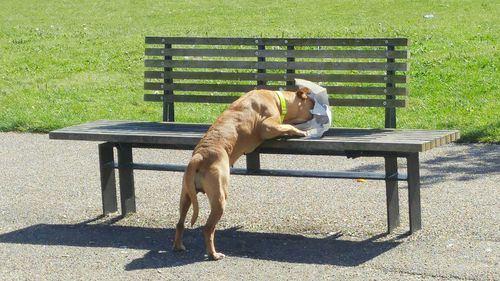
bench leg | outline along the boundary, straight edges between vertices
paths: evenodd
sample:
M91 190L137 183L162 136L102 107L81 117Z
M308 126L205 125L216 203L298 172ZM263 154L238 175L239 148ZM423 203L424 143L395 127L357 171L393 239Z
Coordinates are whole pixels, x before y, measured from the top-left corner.
M421 211L420 188L420 182L419 159L419 153L412 153L407 157L408 173L408 186L409 206L410 228L410 232L413 233L421 229Z
M246 154L246 161L247 171L256 171L260 170L260 154L256 152L251 152L253 153Z
M114 168L114 156L113 149L114 145L111 143L103 143L98 145L100 170L102 199L103 214L106 215L117 211L117 203L116 182Z
M386 193L387 213L387 217L388 233L391 233L394 229L400 225L399 201L398 186L398 182L395 178L393 179L386 179ZM386 178L388 178L397 176L398 170L397 161L397 157L385 157L385 174Z
M131 213L136 213L135 193L134 182L134 177L133 170L131 166L133 162L132 155L132 149L131 145L127 144L121 144L117 146L118 154L119 181L120 183L120 194L121 200L122 216L125 216Z

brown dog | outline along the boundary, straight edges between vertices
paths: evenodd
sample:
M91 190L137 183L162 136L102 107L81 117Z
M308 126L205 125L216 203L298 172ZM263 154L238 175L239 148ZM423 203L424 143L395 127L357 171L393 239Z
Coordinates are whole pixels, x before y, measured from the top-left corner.
M211 210L204 229L204 234L206 249L210 259L217 260L225 256L221 253L216 252L214 244L215 226L222 216L228 195L230 168L241 155L252 152L265 140L281 136L306 136L306 132L297 129L291 125L305 122L313 118L310 111L314 106L314 101L307 96L309 89L303 88L295 92L278 92L266 90L255 90L247 93L231 104L229 108L220 115L195 148L190 161L184 173L180 204L180 218L177 224L174 246L174 250L179 251L185 250L182 240L186 215L192 203L193 211L191 222L191 226L196 222L199 210L196 192L206 193L208 198ZM283 102L286 103L286 107L282 107Z

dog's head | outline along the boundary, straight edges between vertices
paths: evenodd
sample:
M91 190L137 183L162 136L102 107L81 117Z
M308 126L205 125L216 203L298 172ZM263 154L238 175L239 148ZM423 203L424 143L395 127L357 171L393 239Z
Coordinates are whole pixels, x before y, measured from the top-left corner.
M306 122L313 118L311 111L314 107L315 101L307 95L311 92L309 88L304 87L299 89L295 93L291 93L288 105L288 112L286 117L284 123L291 124L298 124Z

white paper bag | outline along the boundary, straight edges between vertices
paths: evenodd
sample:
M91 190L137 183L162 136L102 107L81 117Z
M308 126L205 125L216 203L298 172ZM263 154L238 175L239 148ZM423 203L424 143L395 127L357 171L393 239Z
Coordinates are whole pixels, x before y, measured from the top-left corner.
M332 120L332 115L328 99L327 90L317 84L307 80L299 79L295 79L295 83L299 88L306 87L310 89L311 91L309 95L310 98L314 99L315 105L311 112L313 114L313 118L307 122L295 125L294 126L299 129L306 131L308 133L308 137L313 138L319 138L330 128Z

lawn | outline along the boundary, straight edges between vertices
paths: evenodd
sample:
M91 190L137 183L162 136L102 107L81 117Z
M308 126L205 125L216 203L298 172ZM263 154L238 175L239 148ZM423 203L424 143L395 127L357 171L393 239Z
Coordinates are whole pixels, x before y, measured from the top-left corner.
M500 102L498 66L499 62L498 45L500 1L322 1L217 1L213 0L187 1L17 1L3 0L0 11L0 131L47 132L56 128L98 119L161 120L161 104L143 102L143 67L144 37L155 35L176 36L311 37L406 37L411 40L409 107L398 111L398 128L460 129L464 142L481 142L500 143ZM334 113L337 126L377 127L381 125L373 110L365 114L338 108ZM179 107L178 121L209 122L215 118L220 109L195 108L187 103Z

